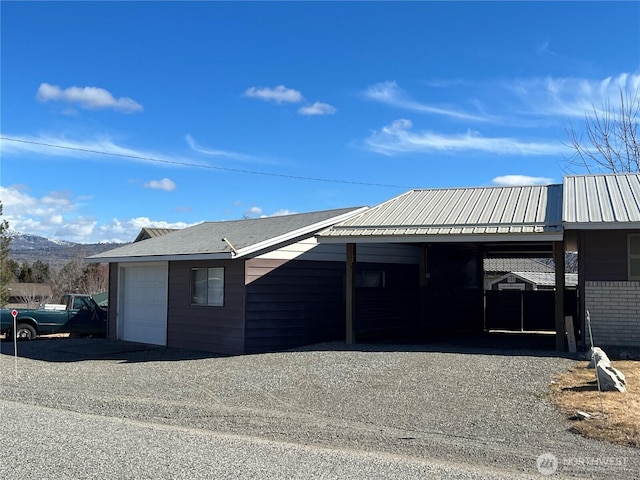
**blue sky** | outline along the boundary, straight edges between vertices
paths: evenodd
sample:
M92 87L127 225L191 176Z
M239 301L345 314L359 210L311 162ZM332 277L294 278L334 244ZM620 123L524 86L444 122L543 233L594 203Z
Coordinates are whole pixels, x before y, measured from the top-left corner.
M201 222L377 204L413 188L559 183L567 169L566 126L582 127L585 112L609 99L616 100L620 89L637 89L640 82L640 2L27 2L1 1L0 199L12 230L83 243L133 240L142 227L183 227Z

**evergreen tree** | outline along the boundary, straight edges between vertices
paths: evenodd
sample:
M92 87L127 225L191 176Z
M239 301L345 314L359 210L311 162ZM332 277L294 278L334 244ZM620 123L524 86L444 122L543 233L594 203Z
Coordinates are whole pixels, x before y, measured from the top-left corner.
M6 230L10 227L8 221L2 220L0 223L0 306L4 307L8 303L10 296L9 284L13 276L11 269L7 266L10 247L10 237L6 234ZM2 204L0 200L0 217L2 214Z
M50 265L46 263L41 260L37 260L32 263L31 269L33 277L33 281L37 283L47 283L50 279L51 276Z

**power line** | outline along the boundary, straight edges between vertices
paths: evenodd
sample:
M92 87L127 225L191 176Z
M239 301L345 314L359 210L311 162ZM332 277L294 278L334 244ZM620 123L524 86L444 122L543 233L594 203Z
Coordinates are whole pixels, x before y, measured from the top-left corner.
M332 179L292 175L241 169L208 165L177 161L168 160L122 153L108 152L78 147L66 146L0 136L1 140L67 150L76 151L87 153L120 157L166 164L191 167L254 175L258 175L301 180L334 183L379 187L394 188L413 189L418 187L399 185Z

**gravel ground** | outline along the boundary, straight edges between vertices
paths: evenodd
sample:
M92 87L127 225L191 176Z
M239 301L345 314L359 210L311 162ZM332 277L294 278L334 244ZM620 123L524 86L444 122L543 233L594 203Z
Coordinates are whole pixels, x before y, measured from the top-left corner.
M363 454L382 459L389 455L422 465L454 465L458 468L514 475L537 475L536 460L545 453L554 455L559 464L555 475L572 478L640 478L640 451L585 439L569 432L570 425L545 397L552 377L574 365L577 361L535 351L476 349L443 345L415 346L325 344L283 353L226 357L176 349L154 348L96 339L56 339L20 343L16 379L12 344L3 343L0 359L0 400L6 400L4 409L20 406L45 407L72 420L78 414L94 416L97 430L103 422L125 419L143 425L195 441L184 429L300 448L323 448L359 456L352 462L365 461ZM26 432L37 439L40 431Z

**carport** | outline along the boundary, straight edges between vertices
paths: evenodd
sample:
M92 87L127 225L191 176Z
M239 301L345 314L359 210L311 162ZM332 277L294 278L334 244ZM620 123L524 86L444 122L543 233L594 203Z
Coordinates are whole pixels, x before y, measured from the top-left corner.
M564 303L565 280L564 271L565 248L562 225L562 185L493 187L412 190L321 232L318 237L320 243L337 243L346 245L346 339L348 343L356 342L368 326L380 330L401 330L407 335L421 334L426 335L444 332L483 331L484 315L483 259L494 257L552 258L555 263L555 289L552 316L554 320L557 350L565 350ZM358 261L358 245L375 243L400 243L414 246L419 252L420 261L416 268L404 270L405 282L397 283L394 288L363 289L358 284L362 270ZM377 287L386 287L380 279Z

